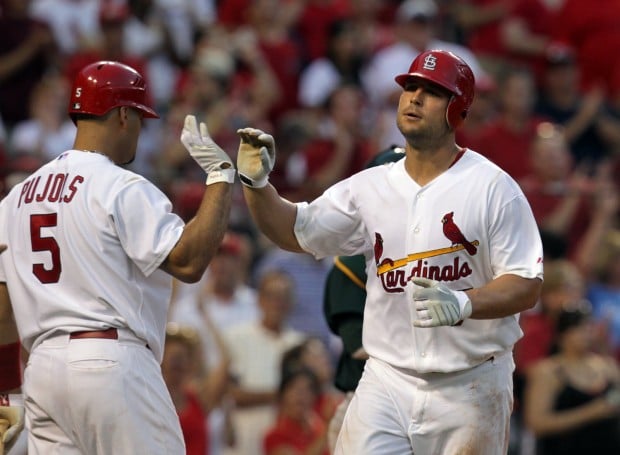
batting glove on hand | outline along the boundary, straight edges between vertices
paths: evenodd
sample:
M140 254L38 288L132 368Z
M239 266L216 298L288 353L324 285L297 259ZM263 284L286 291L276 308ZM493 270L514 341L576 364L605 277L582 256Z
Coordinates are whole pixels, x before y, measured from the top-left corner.
M413 297L417 314L417 319L413 322L416 327L452 326L469 317L472 312L471 302L465 292L461 291L453 291L443 284L439 282L425 278L419 278L417 277L410 280L418 286L414 292Z
M184 125L180 139L187 150L194 159L203 169L207 174L207 185L220 182L234 183L235 170L231 158L213 141L208 132L207 125L203 122L200 123L200 130L198 127L196 117L192 115L186 115Z
M25 415L23 403L23 396L20 394L0 394L0 423L3 419L8 421L8 429L0 428L0 439L4 445L4 449L7 453L17 440L20 433L24 427L24 421Z
M268 177L274 166L275 162L275 145L273 137L258 129L250 128L244 128L237 131L241 139L237 159L237 165L241 182L248 187L259 188L266 186L268 182Z

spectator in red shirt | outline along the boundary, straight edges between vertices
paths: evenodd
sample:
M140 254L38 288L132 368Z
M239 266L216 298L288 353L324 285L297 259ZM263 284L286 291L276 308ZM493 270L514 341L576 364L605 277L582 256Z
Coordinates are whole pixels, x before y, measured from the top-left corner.
M290 371L301 368L308 368L315 374L319 382L320 390L314 408L318 415L328 424L333 416L336 408L342 401L344 397L343 393L334 386L334 370L329 350L322 339L318 337L310 336L300 344L288 350L284 355L282 361L282 376L284 377Z
M364 99L362 89L352 84L345 84L338 87L332 92L318 121L318 125L315 137L304 147L303 153L306 175L303 191L305 191L305 200L312 199L323 193L325 189L336 182L353 174L364 168L365 164L380 149L369 137L369 128L363 124Z
M532 172L518 181L528 200L540 228L564 238L568 244L567 256L578 263L582 269L586 270L592 255L586 240L596 238L600 226L610 223L615 215L614 204L607 204L615 189L610 166L603 163L596 168L596 173L591 175L581 167L575 167L562 129L556 125L548 123L542 123L537 130L529 153Z
M515 0L463 0L454 3L454 17L456 24L463 35L464 42L476 55L486 69L496 76L508 63L508 55L501 36L502 25L505 18L511 14Z
M476 149L479 142L479 137L488 125L495 121L498 114L496 105L497 93L497 85L494 79L491 75L486 75L482 77L476 78L475 85L476 94L462 127L456 130L456 142L461 146Z
M313 410L313 404L318 396L319 386L318 380L312 371L304 368L293 370L282 378L278 392L279 404L279 411L277 420L273 427L268 430L265 436L263 445L265 455L275 455L285 453L292 455L316 454L323 455L330 455L327 446L327 425L319 415Z
M166 332L165 348L162 363L162 373L179 418L185 442L187 455L209 455L209 443L208 420L210 411L219 404L228 384L229 376L229 359L225 350L219 363L207 372L202 361L202 353L200 349L201 341L198 334L193 328L179 325L175 323L169 323ZM217 330L206 315L205 321L212 331L215 332L214 336L219 337Z
M497 88L499 109L497 118L482 130L474 147L482 154L494 162L517 180L530 173L529 154L531 140L535 135L537 126L543 119L534 115L534 105L536 97L536 90L532 74L527 69L519 68L513 68L500 78Z
M606 94L610 94L613 84L613 75L620 65L620 61L613 50L620 48L620 27L617 22L620 15L620 0L598 0L595 5L581 0L566 0L557 20L556 40L565 42L576 50L580 69L582 76L581 82L582 86L586 90L595 86L601 86Z
M551 2L544 0L513 0L513 7L511 13L502 20L501 31L502 44L510 61L527 66L535 74L537 82L541 79L546 63L546 59L559 52L563 52L568 45L554 41L554 30L560 23L558 17L565 0L558 0Z
M275 124L283 114L298 108L298 91L299 75L304 64L303 51L298 42L292 38L293 18L289 9L284 7L280 2L273 0L255 0L249 7L247 17L251 30L248 29L248 35L253 34L263 58L268 64L273 72L279 84L281 95L277 103L272 108L270 112L270 120Z

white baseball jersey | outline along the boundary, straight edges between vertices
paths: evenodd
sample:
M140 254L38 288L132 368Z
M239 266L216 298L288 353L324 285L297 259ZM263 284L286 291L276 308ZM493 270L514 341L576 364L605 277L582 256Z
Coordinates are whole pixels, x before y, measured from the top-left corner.
M417 328L413 325L416 315L412 294L415 285L409 282L411 277L420 276L444 282L450 289L461 290L478 287L504 274L513 274L527 278L542 277L542 245L537 226L526 198L514 180L497 166L476 152L467 150L455 164L422 188L405 172L405 160L368 169L336 184L311 203L299 203L295 231L299 244L315 256L364 254L367 260L367 298L364 315L363 344L368 354L395 366L422 372L450 372L469 368L511 348L522 335L516 315L490 320L467 319L457 327Z
M10 246L0 257L0 280L7 283L20 336L26 349L30 350L34 344L56 333L117 327L130 329L151 348L157 359L161 361L172 279L158 268L181 236L184 226L183 220L171 212L171 203L163 193L143 177L120 167L103 155L72 150L64 152L14 188L0 204L0 238Z

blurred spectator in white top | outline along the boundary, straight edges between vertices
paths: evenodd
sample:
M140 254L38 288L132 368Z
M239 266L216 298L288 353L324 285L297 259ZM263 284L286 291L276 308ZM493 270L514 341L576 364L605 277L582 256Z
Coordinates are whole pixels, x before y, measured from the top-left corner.
M332 257L318 260L309 254L298 254L283 250L271 244L266 250L254 268L254 281L259 282L265 274L275 271L286 272L294 282L294 296L295 304L291 309L287 322L290 327L309 336L315 336L319 338L329 347L331 355L334 356L341 346L331 333L325 321L321 315L325 280L332 264Z
M288 326L287 319L290 310L295 304L294 284L286 272L274 271L263 276L258 286L258 299L260 310L260 316L258 320L237 325L226 330L222 333L229 350L231 359L230 368L234 383L231 387L231 393L235 401L236 407L231 414L235 430L235 449L230 453L236 455L262 454L262 440L267 430L273 423L276 416L276 399L278 386L281 376L280 367L283 355L287 350L301 342L304 335Z
M22 154L32 154L46 162L51 160L64 151L72 148L76 130L75 126L66 113L69 87L65 78L60 75L48 75L36 86L31 97L30 108L31 118L16 124L11 135L10 146L11 153Z
M360 72L369 55L365 53L365 49L361 48L355 32L354 24L350 20L342 19L331 23L328 29L326 55L313 60L302 72L300 77L299 96L300 104L304 107L317 107L324 104L337 86L348 83L360 85Z
M59 48L60 52L64 57L75 53L95 46L99 37L99 13L101 0L32 0L31 13L33 17L49 24Z
M166 15L167 11L158 5L162 2L155 0L127 0L129 14L124 24L124 33L123 46L127 55L146 59L146 69L149 82L149 90L152 95L154 104L158 107L158 111L165 111L174 94L174 85L179 73L180 66L187 63L191 56L193 43L177 45L176 41L179 35L173 34L169 26L169 19Z
M234 327L248 323L255 323L260 316L256 291L243 282L246 272L243 266L247 263L240 234L227 231L217 253L213 258L201 282L189 285L176 283L169 317L169 321L190 326L197 330L201 339L205 365L209 368L217 367L221 360L221 353L213 333L204 322L205 313L224 337ZM227 403L222 403L222 405L212 410L209 419L211 447L225 446Z
M247 272L242 269L246 262L240 233L227 232L203 279L199 283L188 285L180 285L175 290L169 320L176 322L196 326L205 342L204 348L207 362L213 362L219 359L219 354L210 339L211 335L207 332L201 322L203 312L208 312L210 318L218 328L224 332L231 327L243 323L256 321L259 316L256 291L242 281Z

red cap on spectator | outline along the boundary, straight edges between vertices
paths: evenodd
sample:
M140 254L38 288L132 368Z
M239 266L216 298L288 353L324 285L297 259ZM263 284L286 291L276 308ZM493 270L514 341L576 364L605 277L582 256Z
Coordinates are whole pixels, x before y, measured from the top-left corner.
M222 241L218 250L218 254L226 254L235 256L239 256L242 251L242 246L240 237L238 235L231 232L227 232L224 236Z

